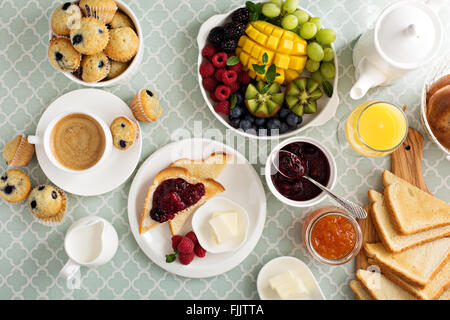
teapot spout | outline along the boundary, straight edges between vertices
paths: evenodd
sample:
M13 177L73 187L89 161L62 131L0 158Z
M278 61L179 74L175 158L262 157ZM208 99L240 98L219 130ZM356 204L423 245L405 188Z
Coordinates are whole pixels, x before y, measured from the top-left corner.
M381 84L386 81L386 76L375 67L366 60L364 59L361 63L359 67L359 74L360 74L359 78L350 91L350 97L354 100L358 100L365 96L368 90Z

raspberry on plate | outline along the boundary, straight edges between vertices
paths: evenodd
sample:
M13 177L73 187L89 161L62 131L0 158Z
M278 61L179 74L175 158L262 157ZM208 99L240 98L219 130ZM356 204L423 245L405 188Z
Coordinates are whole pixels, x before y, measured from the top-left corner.
M210 60L212 60L213 56L218 52L218 50L215 46L211 45L208 45L204 47L202 51L202 56Z
M205 256L206 254L206 250L198 243L195 245L194 252L196 256L201 258Z
M220 52L216 54L215 54L212 59L212 62L215 68L223 68L226 66L227 58L228 60L228 55L224 52Z
M232 66L227 67L229 68L227 69L230 70L235 71L239 76L239 74L242 70L243 67L241 63L240 62Z
M215 96L219 101L223 101L229 98L231 91L230 87L224 85L220 85L216 88L215 92Z
M212 92L215 90L218 84L217 80L213 77L207 77L209 78L204 78L202 81L203 86L207 91Z
M248 72L244 71L241 71L238 76L238 81L241 85L242 84L246 85L250 83L250 79L251 80L249 75Z
M237 73L234 71L230 70L226 70L222 75L222 82L226 85L230 86L231 84L236 82L237 78Z
M235 82L231 84L230 87L232 93L234 93L238 91L240 87L238 83L236 82Z
M191 239L184 237L183 237L179 243L177 247L177 250L181 253L189 253L193 252L194 248L194 244Z
M211 92L210 95L211 99L215 102L219 102L221 100L217 99L217 98L215 94L215 92Z
M230 112L230 105L229 101L225 100L226 101L221 101L216 104L215 108L214 108L217 113L221 113L226 114L228 115Z
M183 237L179 235L174 235L171 240L172 240L172 247L173 249L177 249L178 245L182 239Z
M209 77L213 75L215 71L215 69L212 63L208 61L202 63L199 69L199 71L202 77L205 78Z
M215 76L216 80L222 82L222 77L224 72L227 71L225 68L219 68L221 69L216 69Z
M184 236L192 240L195 245L196 243L197 245L198 241L196 234L192 231L189 232Z
M194 252L185 253L181 253L181 251L178 256L181 264L186 265L190 264L193 260L195 256Z

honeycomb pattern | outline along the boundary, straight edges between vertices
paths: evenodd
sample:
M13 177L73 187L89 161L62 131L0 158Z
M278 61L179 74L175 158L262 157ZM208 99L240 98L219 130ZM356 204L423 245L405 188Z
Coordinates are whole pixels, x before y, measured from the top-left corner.
M311 258L302 244L299 230L306 215L316 208L297 209L283 205L266 188L268 211L264 232L256 248L239 266L224 274L210 279L187 279L169 274L152 263L138 247L128 225L127 210L127 198L131 182L131 178L123 186L103 196L86 198L68 195L69 206L65 222L56 229L49 229L33 221L25 203L11 205L0 201L0 299L257 299L256 280L260 268L268 261L278 256L289 255L302 259L311 269L328 299L354 299L348 284L354 277L354 263L336 267L322 265ZM161 97L164 114L158 123L142 125L144 143L141 163L154 151L171 141L171 133L181 126L195 135L194 122L201 121L203 129L218 128L225 135L225 129L208 109L201 95L197 81L197 54L196 37L201 23L214 14L225 12L242 5L244 1L158 0L150 1L126 0L141 22L144 31L146 47L142 66L130 81L122 85L106 89L128 102L143 85L153 88ZM18 133L32 134L35 130L40 116L50 102L59 96L80 87L52 68L46 57L48 34L48 21L56 2L52 0L2 0L0 5L0 148ZM322 127L308 129L304 135L320 139L334 154L338 168L338 180L335 191L361 203L367 203L367 188L381 189L380 172L391 165L389 158L376 159L350 158L337 144L335 133L338 122L358 103L350 99L348 92L355 80L352 62L352 49L359 34L371 26L384 7L394 1L388 0L301 1L306 9L321 17L326 26L334 27L338 35L336 45L339 62L339 90L341 103L335 117ZM64 234L72 222L87 215L97 215L110 221L118 232L120 244L117 253L112 262L97 268L81 270L81 285L79 289L70 289L64 280L57 276L67 257L63 248ZM428 69L425 67L410 74L390 87L372 89L366 99L381 99L408 106L407 113L411 126L425 134L421 127L419 113L421 85ZM450 165L443 154L426 136L423 165L425 179L433 193L449 203ZM35 158L25 170L29 174L34 185L48 182ZM262 173L267 153L274 145L260 148L254 167ZM450 3L446 2L439 11L445 30L450 30ZM243 153L252 143L248 139L239 141L237 149ZM442 51L450 49L447 41ZM325 200L321 205L333 202Z

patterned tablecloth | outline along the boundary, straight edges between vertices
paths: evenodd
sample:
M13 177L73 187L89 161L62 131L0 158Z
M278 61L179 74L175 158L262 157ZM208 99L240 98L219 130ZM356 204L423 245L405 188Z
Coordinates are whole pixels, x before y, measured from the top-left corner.
M255 249L240 265L225 274L210 279L192 279L180 277L166 272L151 262L137 245L129 226L127 214L127 196L133 176L116 190L99 197L81 197L68 195L69 205L65 222L53 230L33 221L25 202L13 205L0 201L0 299L258 299L256 280L258 272L265 263L278 256L289 255L302 259L311 269L328 299L354 299L348 285L354 274L354 262L339 267L329 267L314 261L301 243L299 232L304 217L315 208L297 209L283 205L269 192L261 175L267 194L267 217L264 232ZM225 1L181 0L126 0L140 20L145 38L145 51L142 65L134 77L126 84L106 89L128 102L144 84L160 94L164 113L159 123L142 125L144 144L139 165L153 152L171 141L170 134L180 126L192 132L194 121L201 121L203 127L225 129L208 109L201 95L197 79L197 33L202 22L212 15L228 11L242 4L242 0ZM0 144L1 148L14 136L21 133L31 134L35 131L39 118L51 101L63 94L80 87L55 70L47 60L48 20L56 3L52 0L3 0L0 4ZM367 188L381 188L380 172L391 165L389 157L378 159L351 159L339 149L335 135L337 122L357 104L349 98L348 92L355 80L352 62L352 49L358 36L371 26L384 7L393 1L385 0L324 0L310 1L302 0L301 5L322 18L325 24L335 29L338 35L336 46L339 59L339 94L341 102L335 117L323 126L306 130L303 135L318 138L326 144L335 156L338 168L338 178L335 191L361 203L367 202ZM95 269L82 269L80 289L70 289L58 273L68 258L62 245L65 233L72 222L87 215L95 215L105 218L113 224L119 234L119 248L112 262ZM408 106L407 114L412 127L417 128L424 134L419 121L420 93L427 66L410 74L392 86L370 91L366 99L377 98ZM434 194L446 201L450 201L450 162L426 136L423 165L425 180ZM30 176L34 185L48 182L35 157L25 170ZM450 31L450 3L445 1L439 13L443 22L446 40ZM259 171L264 165L266 153L254 167ZM441 52L449 49L448 40Z

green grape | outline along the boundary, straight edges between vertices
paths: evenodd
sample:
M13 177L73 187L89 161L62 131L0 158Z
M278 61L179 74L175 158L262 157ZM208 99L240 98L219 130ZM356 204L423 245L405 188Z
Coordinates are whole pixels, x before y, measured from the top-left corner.
M332 48L326 47L328 48L324 48L324 56L323 61L328 62L332 61L334 58L334 50Z
M274 4L281 9L283 2L283 0L270 0L271 3Z
M305 11L300 9L296 9L292 14L296 16L299 24L303 24L307 22L308 22L309 18L309 14Z
M283 10L289 14L293 13L298 7L298 0L286 0L283 5Z
M288 30L292 30L296 28L298 25L298 21L297 17L291 14L290 14L286 16L281 20L281 25L284 29Z
M320 67L320 71L322 76L327 79L333 78L335 76L336 72L334 64L333 64L329 62L323 62Z
M311 78L320 84L324 81L322 80L324 80L322 75L321 74L320 70L317 71L312 73L311 74Z
M334 30L327 28L326 28L318 31L316 37L317 42L318 42L322 45L328 45L335 41L336 37L336 34Z
M312 60L319 62L323 60L324 56L324 52L323 49L320 44L316 43L318 42L312 41L314 42L309 43L307 47L307 51L308 57Z
M308 71L312 73L318 71L320 67L321 63L310 59L308 59L305 66Z
M271 3L265 3L262 7L262 11L261 11L265 16L270 18L274 18L279 16L281 12L280 8L275 4Z
M317 30L320 30L322 27L321 19L318 17L313 17L308 21L315 24L317 28Z
M312 39L316 34L317 32L317 28L315 24L310 22L305 22L301 27L299 35L306 40Z

